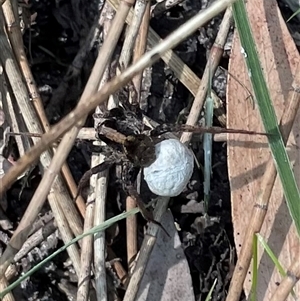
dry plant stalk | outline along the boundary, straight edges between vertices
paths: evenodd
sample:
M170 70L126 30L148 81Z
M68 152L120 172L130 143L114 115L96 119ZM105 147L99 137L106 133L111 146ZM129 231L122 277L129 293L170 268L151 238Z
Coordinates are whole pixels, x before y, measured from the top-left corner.
M300 277L300 262L297 258L287 271L287 276L283 279L271 298L270 301L283 301L287 299L290 293L297 282L299 281Z
M3 68L1 68L0 75L0 82L1 80L0 86L2 98L2 103L3 109L6 119L8 119L8 123L12 131L20 132L25 129L27 130L23 119L21 115L16 113L19 109L12 93L10 93L8 87ZM24 155L26 151L30 149L31 145L30 140L29 142L29 137L16 137L16 142L20 156Z
M150 1L143 2L137 1L135 8L133 19L129 27L123 48L124 52L123 60L121 60L122 67L127 68L131 58L134 64L145 52L146 48L150 14ZM126 230L127 260L129 271L131 268L138 252L137 233L137 216L135 215L126 219ZM130 91L129 98L129 103L140 102L142 78L143 78L143 72L139 72L132 80L136 95L133 95L132 91ZM128 211L136 207L136 200L129 195L126 199L126 210ZM127 46L124 45L127 40ZM131 50L135 49L135 51Z
M132 51L134 46L134 42L136 41L138 33L147 4L150 1L145 1L137 0L134 9L134 13L132 18L131 23L127 31L127 32L122 49L119 61L121 68L122 69L127 68L130 62L132 55Z
M166 38L165 40L148 52L135 64L127 69L120 75L116 77L107 84L98 92L94 94L93 90L89 95L90 87L82 97L85 101L80 103L77 107L60 122L51 128L51 130L43 135L40 141L24 156L17 161L16 165L12 167L6 175L0 180L0 194L2 194L20 174L26 169L28 165L34 163L40 154L44 151L63 134L73 127L69 134L65 136L58 148L57 153L62 156L52 166L43 177L44 183L44 189L49 189L48 180L51 179L51 174L55 169L58 170L65 160L66 154L70 149L69 140L74 141L82 124L78 124L78 120L82 120L86 115L98 105L104 102L108 96L112 94L131 80L134 75L142 71L145 67L149 66L159 59L160 55L164 54L167 50L174 47L182 40L208 21L214 16L223 10L235 0L220 0L213 3L210 7L205 10L200 12ZM8 249L13 249L18 246L18 243L24 241L24 234L28 233L28 229L24 227L24 232L22 231L13 237L8 245ZM0 275L3 275L12 258L10 255L10 251L6 250L0 259ZM98 58L98 61L102 61L104 57Z
M272 154L266 164L267 168L261 183L261 193L258 195L257 200L253 207L251 217L240 252L232 278L226 301L238 301L241 293L243 289L243 285L251 262L252 256L253 236L254 238L255 233L259 233L263 224L267 211L269 201L276 178L277 174L277 170L273 162ZM300 63L296 69L294 81L292 85L293 89L289 94L280 123L280 129L284 143L286 144L292 128L295 117L299 108L300 98Z
M7 278L3 277L0 282L0 291L4 290L9 284L6 279ZM13 292L9 292L8 294L4 296L2 300L5 301L15 301L15 299L12 293Z
M137 235L137 219L136 214L132 216L127 218L126 221L126 235L127 255L127 261L129 272L132 267L135 259L138 252ZM130 211L131 209L136 208L136 202L131 196L127 196L126 201L126 211Z
M98 237L88 236L83 239L82 248L80 284L78 282L77 301L88 300L90 283L92 258L94 252L95 289L98 300L107 300L107 287L106 280L105 257L106 242L105 241L105 231L102 231L97 234ZM88 196L84 227L84 231L87 231L94 226L98 225L105 220L105 211L106 193L107 189L106 185L107 181L107 171L100 174L94 175L90 178L90 192ZM104 42L107 37L107 32L111 25L114 16L107 2L102 9L101 18L101 22L103 25L103 36ZM104 157L100 154L92 153L91 168L99 164L103 161ZM109 73L109 67L107 66L103 75L99 88L108 81ZM99 114L100 109L98 106L94 112ZM95 140L94 145L99 145L99 142ZM109 65L109 62L104 62L108 65Z
M144 53L145 53L146 49L148 36L150 17L150 0L149 2L148 0L147 5L139 31L138 36L138 37L135 44L135 49L133 53L133 63L137 62ZM136 91L137 102L140 103L141 92L141 88L143 76L143 72L139 72L136 76L133 77L132 81Z
M93 244L94 250L94 259L95 281L95 287L97 299L105 301L108 297L107 291L106 270L106 240L105 231L100 231L94 238ZM95 226L100 224L106 220L106 202L108 178L108 170L93 176L95 177L95 187L92 186L93 182L90 182L90 187L95 191L95 210L93 224ZM103 9L103 39L106 40L109 30L112 25L112 20L114 16L114 11L107 2ZM99 86L98 91L108 81L110 70L110 61L109 61ZM92 167L103 162L105 158L102 154L93 153L92 158ZM98 106L95 111L96 114L101 112L100 106ZM95 145L103 145L105 144L96 140ZM108 104L114 104L114 100L109 99ZM94 122L96 127L97 118Z
M232 12L231 8L227 8L221 24L215 41L212 47L208 61L205 68L201 83L199 87L189 114L186 124L191 125L195 125L197 122L201 113L207 92L208 90L210 73L212 77L213 76L218 66L224 51L224 47L230 27L232 23ZM181 143L188 143L191 139L192 133L186 132L181 135Z

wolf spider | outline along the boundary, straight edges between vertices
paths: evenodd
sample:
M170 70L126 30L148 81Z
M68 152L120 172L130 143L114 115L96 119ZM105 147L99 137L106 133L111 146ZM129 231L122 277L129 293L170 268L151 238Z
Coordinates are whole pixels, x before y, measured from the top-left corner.
M136 169L133 179L129 179L127 175L122 180L125 192L136 200L138 206L141 210L142 214L146 220L161 225L154 220L151 214L145 207L138 193L134 187L135 180L140 169L151 165L156 160L155 151L155 145L164 139L159 136L167 132L182 132L184 131L196 133L209 133L213 134L220 133L234 133L256 135L268 135L265 133L261 133L249 131L231 129L227 129L216 127L201 127L185 125L160 125L152 130L146 128L142 121L142 113L137 105L123 104L123 107L115 108L102 114L94 114L94 118L99 122L96 129L96 134L98 139L106 143L106 146L100 146L100 150L106 157L104 162L92 168L84 174L78 185L78 193L76 197L80 194L85 184L92 175L109 169L112 165L126 163L127 167L127 172L132 169Z

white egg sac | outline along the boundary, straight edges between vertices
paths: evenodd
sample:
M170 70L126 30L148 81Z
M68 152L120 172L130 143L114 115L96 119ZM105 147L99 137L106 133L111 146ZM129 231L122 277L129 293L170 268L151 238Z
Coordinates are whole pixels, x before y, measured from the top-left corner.
M155 145L156 160L148 167L144 168L144 177L150 190L158 196L166 196L171 197L178 196L184 189L192 176L194 165L194 160L192 152L186 146L176 139L167 139Z

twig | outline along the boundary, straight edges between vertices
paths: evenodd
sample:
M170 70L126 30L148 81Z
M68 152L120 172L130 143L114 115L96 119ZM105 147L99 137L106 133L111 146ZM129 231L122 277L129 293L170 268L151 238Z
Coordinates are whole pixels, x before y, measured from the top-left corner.
M126 219L126 235L127 241L126 239L127 251L127 257L128 269L130 270L132 266L138 252L137 237L137 218L136 216L132 216ZM132 209L136 207L136 202L131 196L127 196L126 201L126 211L130 211Z
M210 74L213 76L219 64L219 62L223 54L224 47L227 37L232 21L232 13L231 8L227 8L215 41L210 53L209 59L206 65L200 86L196 95L186 123L188 125L195 125L199 118L204 102L208 88L209 82L209 78ZM192 137L192 133L187 132L182 134L181 139L181 143L188 143Z
M135 43L131 42L134 44L135 50L132 55L131 51L130 53L133 57L133 63L139 60L141 56L145 53L147 42L148 31L150 18L150 1L146 1L146 3L142 3L141 1L136 2L135 10L134 19L130 25L130 30L127 35L132 34L134 24L137 30L135 34L138 34L138 38L135 37ZM137 235L137 216L130 216L126 221L126 230L127 260L129 272L133 266L133 262L138 252ZM134 76L132 82L134 86L134 92L130 90L129 99L130 103L134 103L138 104L140 101L142 80L143 76L143 71ZM126 210L128 211L136 207L136 203L135 199L130 196L126 197ZM125 67L129 66L124 64L124 68ZM137 180L138 182L140 177L139 176ZM130 62L126 61L127 64Z
M8 285L8 283L5 277L1 277L3 278L0 281L0 291L3 291ZM9 292L8 294L4 296L2 300L5 301L15 301L15 297L14 299L12 292Z
M91 267L93 250L94 245L94 258L95 280L95 287L97 299L103 301L107 300L106 278L105 259L105 231L101 231L99 234L100 238L94 240L94 236L88 236L83 239L81 259L81 273L78 284L77 301L83 301L88 300L91 271ZM105 172L100 175L95 174L90 179L90 191L87 201L87 207L85 217L84 230L85 232L104 221L105 217L106 186L100 185L106 182L106 178L107 172ZM108 23L111 25L114 14L111 13L109 6L106 3L102 11L101 18L101 22L105 24L104 28L109 24L107 24L106 20L110 20ZM102 156L96 153L92 153L91 169L101 163ZM108 80L109 73L109 69L107 66L100 85ZM107 34L106 30L104 29L103 34L103 40L105 41ZM96 140L93 145L100 145ZM96 108L96 114L100 109ZM110 18L107 18L107 14L109 14ZM104 64L108 64L107 60Z
M18 110L17 105L15 99L13 100L12 101L13 93L9 93L8 88L7 80L6 79L3 72L3 70L1 67L0 77L1 85L0 83L2 99L3 110L5 114L5 116L13 132L19 132L25 129L24 120L23 120L21 115L20 114L16 114L16 110ZM24 154L31 146L28 137L16 137L16 141L18 148L18 149L20 156L24 155ZM8 138L9 137L3 137L4 140Z
M92 127L83 127L85 128L81 128L77 136L77 139L82 140L97 140L95 133L95 129ZM41 138L42 136L43 135L38 133L22 132L7 132L6 135L7 135L6 138L8 138L8 136L23 136ZM59 138L58 141L59 143Z
M45 225L30 236L28 238L25 242L22 247L19 251L14 257L14 261L17 262L23 258L25 256L33 249L37 246L41 244L45 239L53 233L54 233L57 228L54 223L54 220L52 219Z
M267 211L273 187L276 179L277 173L276 167L275 166L271 155L266 164L267 168L261 183L261 194L255 199L257 200L253 207L251 216L241 248L240 252L232 278L228 294L226 300L231 301L238 300L243 288L243 284L245 280L250 264L252 257L252 252L253 238L255 233L259 233L263 224ZM292 86L294 90L290 93L285 105L284 111L280 123L280 129L284 143L286 144L294 122L299 107L300 99L300 63L298 65Z
M106 270L106 248L105 231L100 231L94 238L94 257L95 279L95 286L97 298L99 300L104 301L108 299L107 291ZM108 173L107 169L106 171L99 173L95 180L94 188L95 194L95 211L93 223L95 227L105 221L106 215L106 199L107 195ZM107 40L108 30L112 25L111 16L115 13L108 3L106 3L104 9L106 11L104 25L103 39ZM105 156L95 153L92 156L92 166L103 163L105 160ZM108 82L109 78L110 68L108 64L100 84L99 89L106 83ZM108 106L114 107L118 105L112 97L108 102ZM103 110L99 105L94 112L99 113ZM105 142L94 142L94 145L105 145ZM94 124L95 128L97 125L97 119L95 119ZM106 16L109 15L109 18Z
M300 262L298 258L295 258L294 261L288 270L287 273L286 277L282 280L280 284L272 296L270 300L271 301L282 301L287 300L288 296L291 292L293 288L299 280L300 278Z
M135 5L133 17L126 36L122 49L119 61L120 64L122 69L127 68L129 64L130 60L132 56L132 52L138 33L147 4L150 1L148 0L145 1L137 0Z
M97 299L103 301L107 300L106 265L105 266L106 258L106 251L105 230L97 233L94 238L94 255L95 277L95 284ZM96 200L94 220L94 226L98 225L105 221L106 213L105 209L106 207L107 185L108 181L108 172L106 171L99 174L96 180L96 191L95 189L96 196ZM97 158L100 163L104 160L103 156L99 155L98 154Z
M88 300L89 295L89 291L91 272L91 261L93 252L92 248L93 236L87 236L82 239L81 257L81 261L80 272L78 278L77 301L83 301ZM84 224L84 232L90 230L93 226L95 193L91 192L88 196L86 207L85 217ZM90 182L95 188L96 184L96 175L93 175L90 180Z
M144 13L141 25L139 30L138 37L135 43L135 49L133 53L133 63L137 62L140 58L144 54L146 50L148 34L150 18L150 1L148 1L147 4L146 9ZM138 73L134 78L133 76L132 82L134 86L136 94L136 102L140 104L141 98L141 88L143 76L143 72ZM132 103L133 97L132 93L131 92L130 95L130 99Z

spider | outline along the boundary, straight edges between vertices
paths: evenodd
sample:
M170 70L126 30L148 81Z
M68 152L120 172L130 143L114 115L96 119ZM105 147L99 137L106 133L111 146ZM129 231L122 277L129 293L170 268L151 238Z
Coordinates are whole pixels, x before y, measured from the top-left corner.
M156 159L155 145L164 140L161 135L167 132L181 132L186 131L196 133L209 133L213 134L220 133L235 133L255 135L268 135L265 133L253 132L249 131L230 129L225 129L217 127L201 127L185 125L160 125L152 130L146 127L142 121L142 112L137 105L123 104L123 107L118 107L100 114L93 114L98 123L96 128L97 138L107 144L104 146L100 146L100 151L103 152L106 158L104 162L92 168L84 174L78 185L78 192L76 198L81 192L85 184L89 179L93 175L108 169L115 164L121 164L126 163L125 174L122 180L125 192L136 200L137 204L146 220L161 225L154 220L151 214L146 210L140 197L133 184L135 181L139 170L150 166ZM130 180L130 171L134 171L133 175Z

